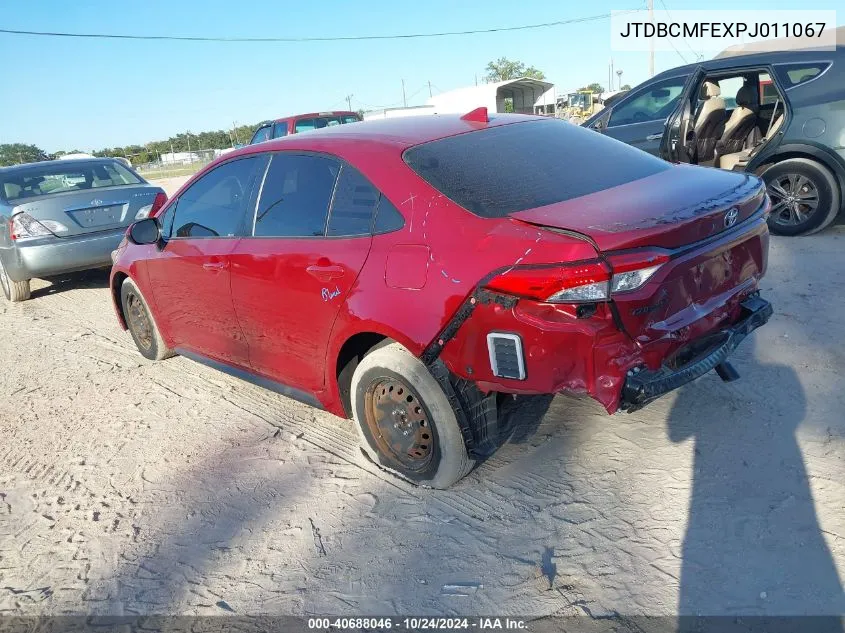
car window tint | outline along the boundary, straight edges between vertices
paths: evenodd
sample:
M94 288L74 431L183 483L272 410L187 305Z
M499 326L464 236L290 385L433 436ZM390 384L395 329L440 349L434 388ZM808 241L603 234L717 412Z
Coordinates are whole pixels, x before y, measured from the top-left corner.
M607 127L660 120L669 116L677 103L683 90L687 76L663 80L638 91L619 103L614 105Z
M779 79L783 82L786 88L792 87L810 81L818 76L830 65L829 62L818 62L816 63L807 63L785 64L775 66L775 70Z
M287 122L282 122L280 123L276 123L273 128L273 138L278 138L283 137L287 135L288 126Z
M357 122L359 121L359 119L357 115L344 115L341 120L343 124Z
M326 157L280 153L273 156L265 178L254 222L254 235L261 237L311 237L324 235L328 210L340 166L338 162Z
M271 128L270 126L265 126L256 131L250 143L251 144L257 143L269 140L270 136Z
M182 238L224 237L238 235L243 221L244 214L256 177L257 165L261 162L256 155L222 164L203 176L182 194L177 201L171 236Z
M388 233L400 229L404 226L404 218L392 203L382 194L376 212L376 217L372 232L375 234Z
M327 236L356 235L370 234L373 212L379 200L379 192L364 177L360 172L348 165L344 165L339 176L330 215L327 232Z
M500 218L512 213L572 199L650 176L670 168L670 164L652 155L586 128L555 119L543 119L490 127L421 144L407 149L403 156L407 164L420 176L439 191L469 211L481 217Z

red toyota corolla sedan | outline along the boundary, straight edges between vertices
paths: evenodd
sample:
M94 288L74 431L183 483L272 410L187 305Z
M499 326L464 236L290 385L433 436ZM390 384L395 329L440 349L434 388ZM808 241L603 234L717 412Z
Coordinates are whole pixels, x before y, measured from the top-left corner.
M773 310L757 291L767 263L769 202L761 181L752 175L668 163L612 139L557 120L516 115L491 115L483 109L464 115L385 120L325 129L244 148L214 162L192 179L154 217L135 223L114 255L111 285L117 316L146 358L159 360L178 353L357 422L363 450L380 465L417 483L440 488L457 481L497 443L496 394L578 393L591 395L609 411L634 410L713 369L726 381L738 377L725 359L747 334L767 321Z

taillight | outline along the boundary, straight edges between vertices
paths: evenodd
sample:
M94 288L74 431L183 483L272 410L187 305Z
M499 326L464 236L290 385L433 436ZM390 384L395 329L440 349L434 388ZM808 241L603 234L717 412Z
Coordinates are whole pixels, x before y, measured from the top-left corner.
M607 256L613 272L611 284L611 293L613 294L636 290L646 283L663 264L669 260L669 255L664 252L653 250L645 250Z
M605 261L597 260L568 264L514 267L496 276L484 285L488 289L513 296L551 303L576 303L605 301L615 294L636 290L646 283L669 258L667 253L654 250L639 251L608 256Z
M154 201L150 205L146 205L140 208L136 213L135 220L140 220L149 217L155 217L158 212L163 207L167 200L166 193L160 192L155 195Z
M516 267L506 271L495 277L485 285L488 289L514 296L533 299L544 302L561 303L570 303L600 301L608 299L610 272L606 265L598 260L576 264L533 267Z
M18 213L11 218L9 230L10 232L10 239L17 241L41 237L54 236L59 233L67 232L69 228L57 221L51 220L43 220L39 222L26 213Z

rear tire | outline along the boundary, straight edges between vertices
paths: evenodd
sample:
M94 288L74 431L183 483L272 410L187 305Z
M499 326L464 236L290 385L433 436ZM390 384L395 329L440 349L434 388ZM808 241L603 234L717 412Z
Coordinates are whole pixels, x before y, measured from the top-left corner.
M840 209L841 194L837 180L830 170L818 162L803 158L792 158L775 163L762 173L772 204L772 212L768 220L770 231L777 235L792 236L813 234L822 230L832 223ZM795 202L794 207L789 201L791 197Z
M149 360L163 360L175 354L167 347L152 316L147 303L140 291L130 278L126 278L123 282L121 288L121 304L125 322L140 353Z
M437 489L447 488L465 476L473 467L474 461L469 458L465 441L452 406L440 385L425 365L400 344L393 343L369 352L353 372L351 390L352 411L359 431L362 450L376 464L414 483Z
M0 259L0 287L2 287L3 293L7 300L11 302L19 302L30 299L31 295L31 291L30 280L18 281L12 281L9 277Z

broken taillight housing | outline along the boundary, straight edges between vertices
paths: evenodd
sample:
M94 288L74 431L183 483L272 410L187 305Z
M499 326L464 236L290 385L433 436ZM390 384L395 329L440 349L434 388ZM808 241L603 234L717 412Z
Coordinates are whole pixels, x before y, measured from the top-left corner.
M636 290L646 283L669 258L668 253L655 250L646 250L607 256L606 260L592 260L578 263L513 267L497 275L484 285L487 289L517 297L552 303L577 303L606 301L614 294Z

